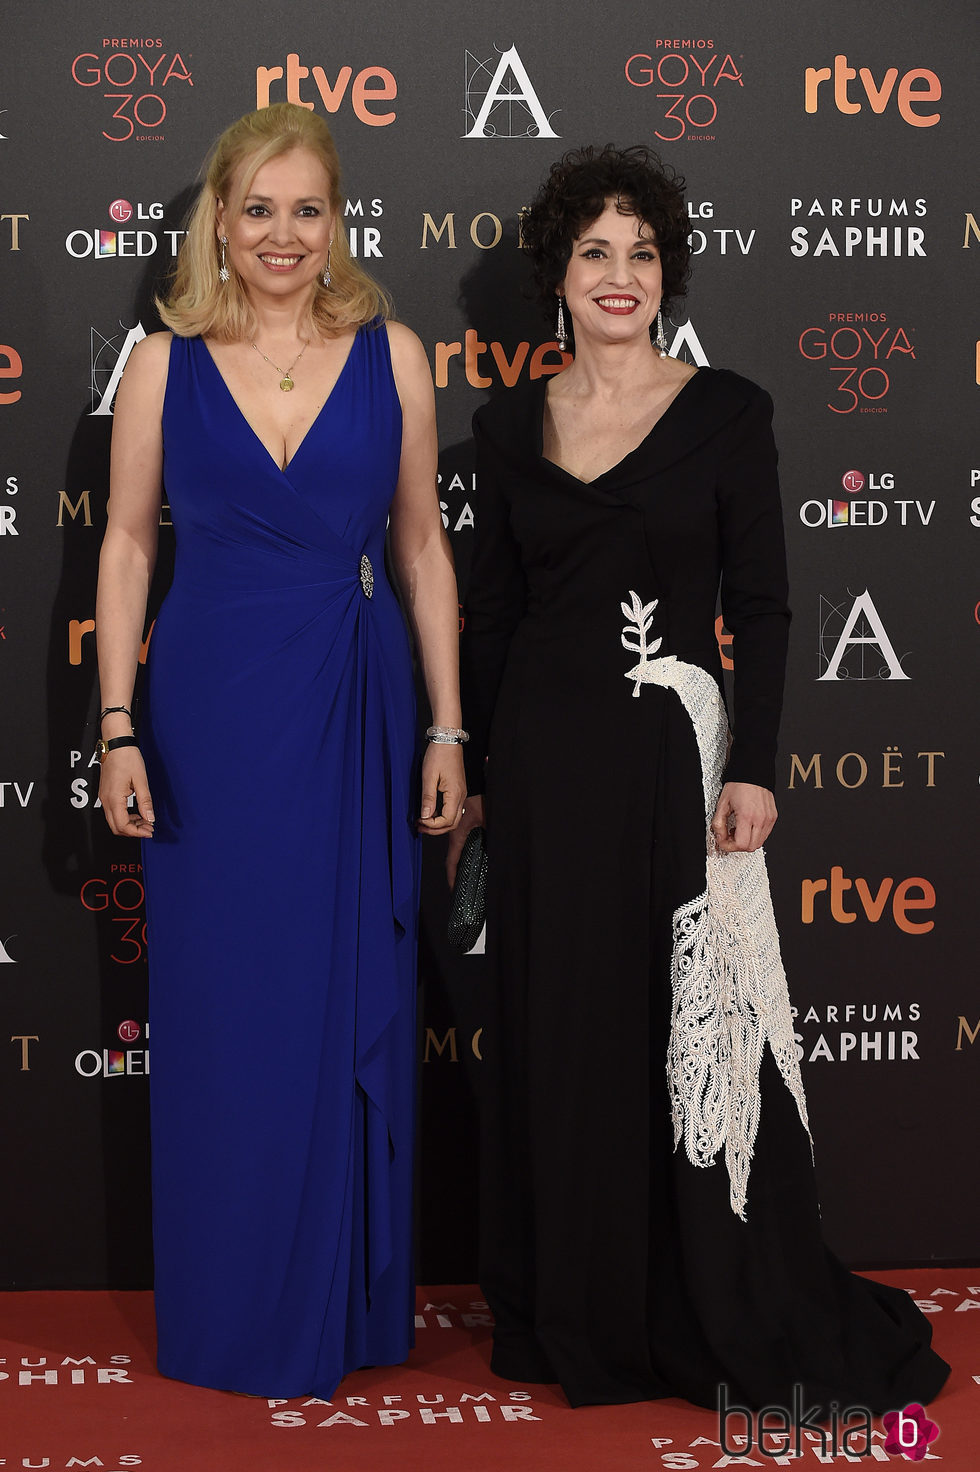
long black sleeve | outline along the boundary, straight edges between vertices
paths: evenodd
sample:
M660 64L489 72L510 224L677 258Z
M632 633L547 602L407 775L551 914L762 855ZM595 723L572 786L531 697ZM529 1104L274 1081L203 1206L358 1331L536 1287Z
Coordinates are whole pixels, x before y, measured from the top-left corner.
M483 793L485 786L485 764L491 723L511 638L526 609L526 583L519 549L511 529L509 503L502 490L500 457L481 427L478 411L473 424L476 450L477 493L474 553L464 608L464 622L460 654L463 721L471 735L464 754L469 793Z
M760 389L735 422L730 446L721 471L717 494L722 547L721 605L725 624L733 635L734 681L733 744L726 772L726 780L750 783L774 790L776 745L781 711L790 618L784 537L777 470L777 453L771 426L773 407L770 396Z

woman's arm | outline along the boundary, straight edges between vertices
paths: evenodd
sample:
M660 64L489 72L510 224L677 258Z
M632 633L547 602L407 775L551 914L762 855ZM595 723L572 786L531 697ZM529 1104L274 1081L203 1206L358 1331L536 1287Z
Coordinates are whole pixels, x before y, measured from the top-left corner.
M461 720L458 674L458 597L452 554L442 520L436 487L438 457L433 386L425 353L417 337L401 323L387 324L393 371L403 415L402 446L398 481L390 512L390 544L394 569L412 623L434 724L459 729ZM420 829L431 834L450 831L457 825L465 793L461 746L430 743L423 763ZM437 793L442 793L442 814L436 817Z
M726 770L726 779L711 827L719 849L753 851L764 843L777 818L774 796L776 747L781 710L790 617L788 604L785 550L770 396L759 389L736 423L720 479L718 497L722 558L721 602L725 623L733 635L734 681L733 743Z
M169 361L170 333L158 333L135 346L119 385L114 412L107 527L101 551L96 609L96 625L102 707L131 707L149 588L155 562L162 497L162 410ZM143 762L137 747L122 747L107 754L101 771L100 796L110 828L118 835L152 837L154 815ZM101 732L106 740L130 733L130 722L124 714L106 715ZM128 811L128 798L135 793L138 811Z

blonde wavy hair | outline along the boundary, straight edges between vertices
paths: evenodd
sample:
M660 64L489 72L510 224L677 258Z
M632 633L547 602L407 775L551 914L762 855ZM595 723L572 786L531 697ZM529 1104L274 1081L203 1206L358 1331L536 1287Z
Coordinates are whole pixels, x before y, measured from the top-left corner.
M170 289L165 298L156 298L157 309L164 324L180 337L208 336L218 341L243 341L255 336L256 320L241 281L233 268L228 283L219 280L220 248L215 229L218 200L234 218L240 211L256 174L265 163L296 148L307 148L322 162L329 180L329 200L332 216L329 289L317 278L310 300L309 319L313 331L331 337L393 314L389 296L352 258L344 225L339 158L328 126L320 116L294 103L277 103L239 118L219 137L207 161L203 186L189 219L187 232L180 246Z

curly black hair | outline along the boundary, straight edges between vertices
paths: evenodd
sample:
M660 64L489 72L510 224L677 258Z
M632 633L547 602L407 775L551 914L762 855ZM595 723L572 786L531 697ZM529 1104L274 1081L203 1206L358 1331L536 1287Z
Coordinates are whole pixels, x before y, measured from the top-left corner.
M645 146L638 145L619 150L609 143L600 149L590 146L568 152L555 164L528 210L521 215L521 241L531 261L534 286L549 317L554 311L556 289L563 280L574 242L612 199L622 214L635 215L655 232L663 274L663 308L686 294L691 252L689 242L691 226L684 198L685 179Z

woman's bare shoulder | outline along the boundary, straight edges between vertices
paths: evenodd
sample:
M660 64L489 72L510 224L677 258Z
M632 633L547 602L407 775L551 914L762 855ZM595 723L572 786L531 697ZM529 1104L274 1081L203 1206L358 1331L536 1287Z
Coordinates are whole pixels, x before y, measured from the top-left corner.
M120 383L117 404L133 405L139 408L157 407L161 404L167 381L170 359L170 352L173 334L167 330L150 334L138 342L131 351Z

